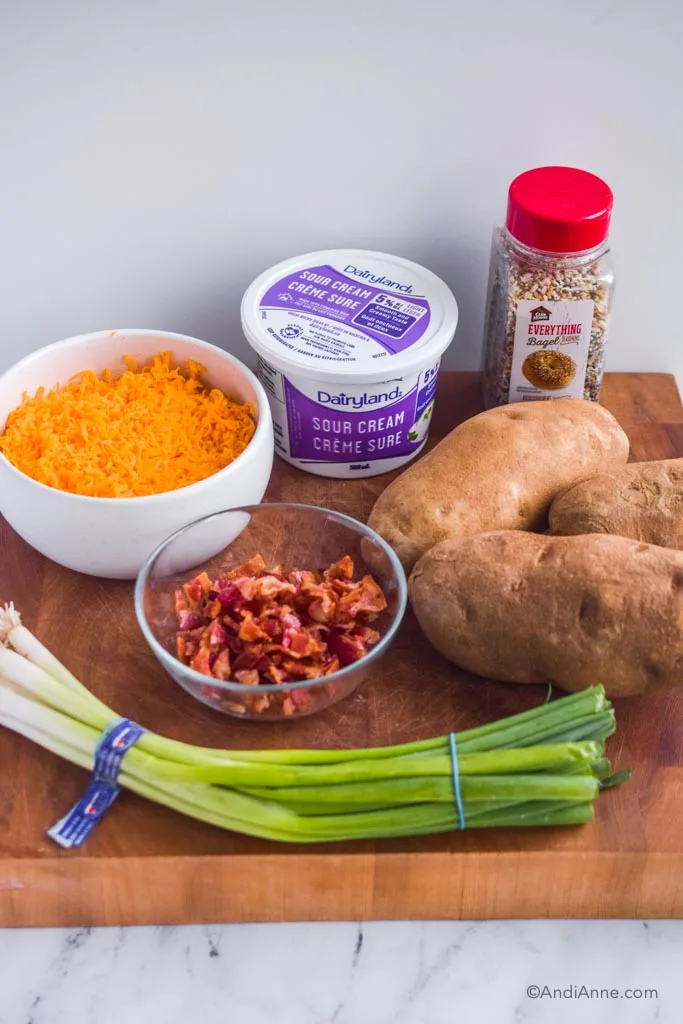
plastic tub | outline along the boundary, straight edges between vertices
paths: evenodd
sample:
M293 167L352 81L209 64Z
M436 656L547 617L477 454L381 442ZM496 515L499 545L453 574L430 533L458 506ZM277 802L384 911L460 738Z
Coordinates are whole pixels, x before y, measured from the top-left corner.
M357 250L326 250L287 260L264 272L246 291L242 305L242 325L246 338L259 357L257 373L269 397L274 423L276 453L303 470L326 477L345 478L375 476L401 467L420 452L426 441L433 407L441 357L454 337L458 315L456 299L443 281L427 269L405 259L381 253Z

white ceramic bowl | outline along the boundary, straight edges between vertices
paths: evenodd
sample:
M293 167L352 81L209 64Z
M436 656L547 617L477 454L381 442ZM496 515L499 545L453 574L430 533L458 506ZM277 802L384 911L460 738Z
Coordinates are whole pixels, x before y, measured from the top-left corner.
M119 499L84 497L45 486L20 472L0 453L0 511L19 535L45 556L66 567L94 576L132 580L156 546L180 527L220 510L260 503L268 483L273 462L273 431L269 405L263 387L249 369L224 350L190 337L154 330L123 330L92 333L58 342L29 355L0 377L0 433L4 430L8 414L20 404L23 392L34 393L38 387L66 383L71 376L86 369L97 371L122 368L122 356L129 355L143 363L160 351L172 350L174 365L192 358L205 366L207 382L239 400L252 402L257 410L257 430L244 452L223 470L188 487L151 496Z

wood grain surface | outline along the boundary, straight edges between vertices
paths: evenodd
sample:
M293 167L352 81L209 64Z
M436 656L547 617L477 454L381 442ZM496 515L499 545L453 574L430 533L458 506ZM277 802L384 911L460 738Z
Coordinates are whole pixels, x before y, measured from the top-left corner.
M683 905L683 689L617 702L618 732L609 749L615 767L633 767L632 781L599 799L596 823L577 829L474 831L419 839L349 843L315 847L283 846L222 832L125 793L82 849L63 852L44 833L83 793L87 775L8 731L0 731L0 926L121 924L298 920L569 917L680 917ZM255 748L287 746L348 747L400 742L458 730L530 707L544 698L544 689L485 682L457 671L430 649L409 613L389 654L375 674L350 699L314 717L284 724L242 722L215 714L182 692L157 664L135 622L131 584L93 579L63 569L34 552L0 519L0 602L13 599L28 626L99 696L119 712L164 735L206 745ZM613 374L606 377L602 400L629 433L634 461L683 455L683 411L674 379L667 375ZM389 476L353 481L334 481L307 475L277 460L267 499L317 503L365 519ZM480 409L478 382L475 374L443 374L431 442Z

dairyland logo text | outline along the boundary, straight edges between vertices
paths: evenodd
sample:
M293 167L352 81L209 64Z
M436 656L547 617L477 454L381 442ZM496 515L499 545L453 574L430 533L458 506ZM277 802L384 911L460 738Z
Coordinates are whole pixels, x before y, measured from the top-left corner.
M344 273L352 274L355 277L363 279L381 287L385 287L391 289L407 294L412 293L412 286L393 281L381 275L376 275L367 270L360 269L353 265L346 265L344 269Z
M404 396L399 386L387 393L372 394L364 393L360 395L350 395L343 392L333 394L326 391L317 391L318 404L357 409L388 403L395 401Z

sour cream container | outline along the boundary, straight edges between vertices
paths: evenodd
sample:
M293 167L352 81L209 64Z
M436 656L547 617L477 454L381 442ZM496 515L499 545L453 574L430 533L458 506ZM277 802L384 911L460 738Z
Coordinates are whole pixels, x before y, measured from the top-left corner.
M441 357L453 339L458 319L457 302L447 285L430 271L406 259L378 252L344 249L314 252L282 262L261 274L245 292L241 312L244 335L258 357L257 373L269 397L275 432L275 450L282 458L303 470L326 477L345 478L374 476L399 468L416 456L425 445L432 413Z

